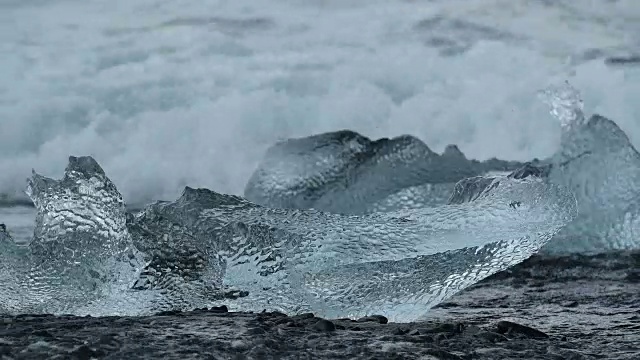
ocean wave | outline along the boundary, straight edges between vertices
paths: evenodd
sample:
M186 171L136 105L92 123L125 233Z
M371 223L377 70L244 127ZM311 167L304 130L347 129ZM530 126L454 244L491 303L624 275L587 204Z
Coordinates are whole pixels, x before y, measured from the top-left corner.
M0 20L0 192L10 201L26 201L22 185L34 167L47 176L60 176L68 154L92 154L114 179L128 204L140 206L157 199L175 199L186 185L239 195L267 148L279 140L348 128L372 139L411 134L441 153L448 144L457 144L468 157L483 160L491 158L524 161L551 156L559 147L559 124L545 116L545 111L532 94L552 80L568 78L583 91L589 112L608 114L628 134L634 146L640 145L640 128L636 120L640 87L637 67L610 67L603 62L606 57L627 57L637 43L637 6L632 0L582 7L570 1L506 3L502 1L425 2L341 1L308 2L264 0L246 3L203 1L191 4L153 0L130 1L118 0L106 5L97 2L57 1L1 2Z

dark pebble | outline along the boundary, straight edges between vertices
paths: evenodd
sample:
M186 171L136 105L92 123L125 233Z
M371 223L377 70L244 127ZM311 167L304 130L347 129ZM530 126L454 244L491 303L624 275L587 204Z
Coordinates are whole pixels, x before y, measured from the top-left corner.
M464 329L464 325L460 323L455 324L451 323L446 323L441 325L440 325L430 329L423 329L420 331L424 334L429 333L461 333Z
M211 307L209 310L209 312L218 313L226 313L228 312L228 308L226 305L222 305L222 306L215 307Z
M274 322L275 325L279 325L293 323L295 322L291 319L287 317L279 319L278 319L274 321Z
M625 278L626 281L633 282L633 283L640 282L640 271L631 271L633 272L628 272Z
M3 356L7 356L7 357L11 355L11 350L9 346L0 345L0 358Z
M74 349L69 353L72 357L72 358L80 360L89 360L91 359L100 357L104 355L102 352L98 351L95 350L86 345L82 345Z
M414 339L416 343L435 343L435 339L432 336L428 335L418 335L420 336L415 336L411 338Z
M444 309L460 307L460 304L453 302L444 302L439 304L434 308L440 308Z
M258 359L264 359L268 357L268 352L266 348L259 346L261 347L255 347L253 348L246 354L247 358Z
M19 319L27 321L35 320L41 318L47 318L54 317L54 315L50 314L19 314L14 317L17 319Z
M284 318L288 318L288 315L285 314L280 312L274 311L270 313L273 317Z
M462 360L462 357L459 356L445 351L440 349L428 349L427 351L426 349L426 354L436 357L439 359L446 360Z
M381 315L370 315L372 316L368 316L358 319L357 322L374 322L382 324L386 324L388 323L388 319L385 317Z
M315 317L316 316L312 313L304 313L302 314L296 315L292 317L293 319L298 320L310 319Z
M434 334L433 340L437 343L439 343L448 339L447 335L444 333L439 333L435 335Z
M508 321L500 321L497 325L497 329L499 334L513 334L515 333L523 335L530 338L550 338L547 334L531 327L519 324Z
M42 337L48 338L52 338L54 337L52 334L45 330L37 330L32 333L32 335Z
M263 335L267 333L264 329L257 327L253 328L251 328L246 331L246 334L253 335Z
M248 296L248 291L243 291L234 290L226 292L223 296L226 298L233 299L235 299L240 298Z
M341 318L336 320L350 322L354 322L356 321L350 318Z
M334 323L328 320L322 319L321 319L315 323L312 327L315 330L325 332L331 332L336 330Z
M106 348L114 350L120 347L121 345L120 341L118 339L119 334L104 334L106 335L102 335L94 342L91 345L101 348Z
M506 341L509 339L508 338L501 334L489 331L482 331L477 334L478 338L479 337L487 340L494 343L499 342Z
M163 311L156 314L158 316L177 316L182 315L182 312L178 310L171 310L167 311Z
M393 332L392 334L395 335L406 335L409 331L405 329L400 328L396 328Z

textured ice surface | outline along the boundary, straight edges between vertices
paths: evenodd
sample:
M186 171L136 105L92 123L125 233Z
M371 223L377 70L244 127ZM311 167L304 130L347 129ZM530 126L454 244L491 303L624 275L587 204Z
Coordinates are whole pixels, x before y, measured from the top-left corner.
M233 196L227 196L203 189L194 189L187 187L180 198L173 202L158 202L149 206L130 219L129 229L137 248L143 252L148 260L146 267L133 288L139 290L161 290L164 296L158 303L151 305L157 308L186 309L207 305L218 299L242 296L245 293L226 287L222 282L226 265L225 252L227 248L224 240L229 236L233 237L235 229L226 220L211 218L204 222L199 217L202 210L215 207L255 206L243 199Z
M258 204L273 207L303 209L311 208L338 213L357 214L379 211L389 211L405 208L430 206L435 203L433 195L442 197L442 192L450 188L459 180L491 171L508 171L519 167L519 163L493 159L483 162L468 160L456 146L449 145L442 155L434 153L420 140L411 136L402 136L390 139L385 138L373 141L355 132L346 130L283 141L270 148L259 166L250 179L245 189L245 197ZM402 202L410 196L414 204Z
M124 202L119 192L92 157L70 157L63 179L58 181L34 173L28 182L27 193L32 199L37 210L36 224L33 238L27 247L9 243L7 251L3 251L3 263L15 264L11 281L1 284L3 295L7 287L14 295L3 299L2 305L15 310L39 312L93 312L93 307L111 306L103 311L119 313L118 307L127 304L118 302L119 293L127 290L137 277L141 259L132 244L126 225ZM117 300L109 305L105 303L97 304L106 299Z
M484 196L495 189L500 183L500 178L511 179L516 179L520 180L528 178L536 178L541 179L547 176L551 166L531 163L527 163L505 177L491 176L481 176L464 179L456 183L447 201L450 204L461 204L473 201ZM516 207L520 205L518 201L515 201L510 204L511 207Z
M583 126L586 122L586 118L584 114L584 104L577 90L568 83L566 80L564 83L553 85L539 92L540 99L550 107L550 114L560 122L563 132L568 132L577 127Z
M491 179L496 185L473 201L462 204L358 216L333 214L310 210L272 209L258 206L238 197L219 194L205 189L186 189L182 197L174 202L162 202L151 206L136 217L134 223L146 228L150 248L158 236L188 238L213 250L206 254L201 251L199 257L216 266L211 278L220 273L223 287L249 293L233 301L223 300L235 308L248 310L277 309L289 312L311 310L327 316L357 316L373 312L384 313L392 318L408 320L420 314L444 298L492 273L523 260L544 245L554 233L575 216L575 198L560 187L550 186L536 178L516 179L499 177ZM216 261L224 261L221 273ZM511 205L515 200L520 206Z
M551 170L549 176L551 182L569 188L575 193L579 207L579 217L558 234L558 239L549 245L549 251L572 252L577 251L596 252L614 249L628 249L640 247L640 155L624 132L611 120L599 115L586 118L582 112L582 103L577 90L566 83L561 87L553 88L546 92L553 113L563 125L561 148L553 157Z
M18 283L16 281L17 274L20 270L20 263L18 253L18 248L4 224L0 224L0 307L0 312L5 309L10 311L19 307L21 300L19 293Z
M452 192L455 187L456 183L442 183L438 184L427 184L409 187L396 192L366 206L366 213L385 212L407 209L414 209L426 207L433 207L446 204Z
M318 151L339 133L293 140L276 145L266 156L263 164L255 173L247 188L248 194L262 202L276 206L304 208L317 207L341 213L373 213L435 206L446 203L459 203L491 183L491 177L472 177L487 171L498 170L506 164L498 161L480 163L467 161L457 148L450 146L441 157L422 145L422 156L414 156L415 162L408 161L402 147L391 148L392 156L381 156L384 161L362 162L362 152L350 157L341 156L349 146L340 146L333 142L329 150ZM640 247L640 164L640 156L625 133L611 120L599 115L585 116L583 102L578 91L566 82L540 92L541 99L550 106L552 115L561 125L561 142L559 150L550 158L523 166L509 176L519 178L532 174L545 178L548 182L570 188L577 198L580 210L578 219L565 228L545 250L553 252L599 252L614 249L631 249ZM468 177L457 184L447 182L447 176L456 176L461 170ZM320 160L306 162L304 168L296 165L313 156ZM359 177L360 172L368 172L376 176ZM308 201L286 201L303 198L304 193ZM279 168L287 170L278 173Z
M332 214L311 210L272 209L257 205L239 197L219 194L210 190L186 188L182 196L174 202L157 202L133 217L126 215L121 197L97 163L91 157L71 158L64 179L57 181L34 175L29 184L29 192L38 208L37 225L28 258L12 257L19 260L29 259L28 267L16 267L18 287L2 283L1 302L6 311L67 312L99 314L119 313L140 314L161 310L195 308L224 302L236 309L250 310L275 309L289 312L312 311L328 316L357 316L369 313L382 313L395 320L411 320L453 293L493 273L525 259L545 244L554 233L575 217L575 197L561 187L550 185L533 176L522 179L494 176L489 189L469 201L457 204L360 216ZM9 307L6 297L14 287L22 298ZM143 258L145 267L138 278ZM3 259L12 255L3 252Z

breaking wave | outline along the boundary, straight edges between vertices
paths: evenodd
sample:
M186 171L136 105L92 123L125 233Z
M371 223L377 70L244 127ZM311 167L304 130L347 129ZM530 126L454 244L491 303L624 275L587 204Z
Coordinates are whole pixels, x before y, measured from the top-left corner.
M455 144L471 158L482 160L494 158L523 161L551 156L559 147L559 125L546 115L533 93L556 79L568 78L583 91L589 112L609 115L630 137L634 145L640 145L639 110L640 68L620 65L613 68L603 61L610 56L631 56L629 49L638 47L638 7L634 0L594 3L584 7L573 1L481 2L419 1L293 1L255 0L249 4L206 0L190 3L149 0L113 0L108 7L98 2L68 1L3 1L0 13L0 194L5 194L4 201L30 201L23 194L24 180L34 167L47 176L60 177L69 153L93 155L114 181L130 206L141 206L156 199L175 199L186 185L239 195L267 148L279 140L348 128L372 139L410 134L426 142L433 151L442 152L447 144ZM547 31L539 31L541 18Z

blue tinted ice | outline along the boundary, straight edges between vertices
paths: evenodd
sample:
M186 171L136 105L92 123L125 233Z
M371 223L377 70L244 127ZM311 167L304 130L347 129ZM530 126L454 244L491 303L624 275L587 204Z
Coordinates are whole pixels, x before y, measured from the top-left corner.
M427 207L433 207L446 204L456 184L456 183L439 183L434 184L427 184L409 187L396 192L367 206L366 213L386 212L411 209L417 209Z
M190 239L212 251L199 254L211 266L216 266L211 279L220 274L220 286L226 291L249 292L240 298L220 300L236 309L250 310L275 309L288 312L312 311L325 316L358 316L369 313L382 313L396 320L409 320L421 315L430 307L463 288L489 275L525 259L538 250L563 226L575 217L575 199L569 192L534 177L522 179L496 177L489 180L493 186L472 200L457 204L360 216L339 215L310 210L271 209L255 205L241 198L219 194L205 189L186 189L182 197L174 202L162 202L151 206L136 217L134 223L146 228L148 247L153 247L153 239L163 235Z
M3 263L15 265L11 280L0 285L4 299L12 297L10 309L31 312L95 313L96 306L107 313L117 313L126 302L119 294L127 290L137 278L142 259L133 246L126 225L125 207L121 195L92 157L71 157L63 179L58 181L34 173L28 182L27 192L37 208L36 226L33 238L28 246L11 246L11 251L3 251ZM11 289L13 295L7 296L6 289ZM110 306L103 302L109 298Z
M154 203L135 216L127 216L121 196L96 162L90 157L78 158L72 157L63 179L58 182L35 174L29 182L28 192L38 209L37 224L33 240L28 248L20 249L7 240L2 255L3 279L14 279L0 285L0 304L6 312L59 312L101 315L108 314L141 314L170 309L189 309L224 303L237 310L273 309L289 312L312 311L325 316L357 316L369 313L382 313L395 320L410 320L419 317L430 307L470 284L520 261L534 253L575 216L575 198L561 187L548 184L534 176L521 178L492 177L486 189L469 199L440 207L413 209L361 216L332 214L311 210L273 209L256 205L242 198L219 194L209 190L187 188L177 201Z
M353 132L337 132L286 141L272 147L247 186L247 196L266 206L302 209L313 208L344 214L365 214L435 207L446 203L453 189L465 183L479 185L489 180L485 173L510 169L515 164L494 160L479 162L470 161L454 146L448 147L442 155L438 155L417 139L409 136L371 141ZM545 249L552 252L600 252L615 249L632 249L640 247L640 173L640 156L625 133L611 120L599 115L585 116L580 94L567 81L540 92L541 99L550 106L550 112L561 125L561 147L552 158L532 163L542 166L539 175L552 184L568 187L578 199L579 218L561 231ZM359 146L350 146L348 141L354 141ZM461 183L456 186L455 181L465 178ZM527 172L526 167L517 170Z
M449 145L442 154L437 154L416 137L406 135L390 139L385 138L373 141L353 131L339 131L295 139L290 139L276 144L269 149L245 188L245 197L255 203L271 207L301 209L314 209L336 213L357 214L421 207L444 203L448 195L442 194L458 181L467 177L481 175L490 171L511 171L522 164L493 159L482 162L467 159L456 146Z
M599 115L594 115L588 118L583 115L579 92L565 82L562 86L551 88L545 92L553 113L563 126L561 146L553 158L549 178L550 182L569 188L577 197L579 209L579 217L559 233L556 239L546 249L555 252L598 252L616 249L640 248L640 156L625 133L611 120Z

